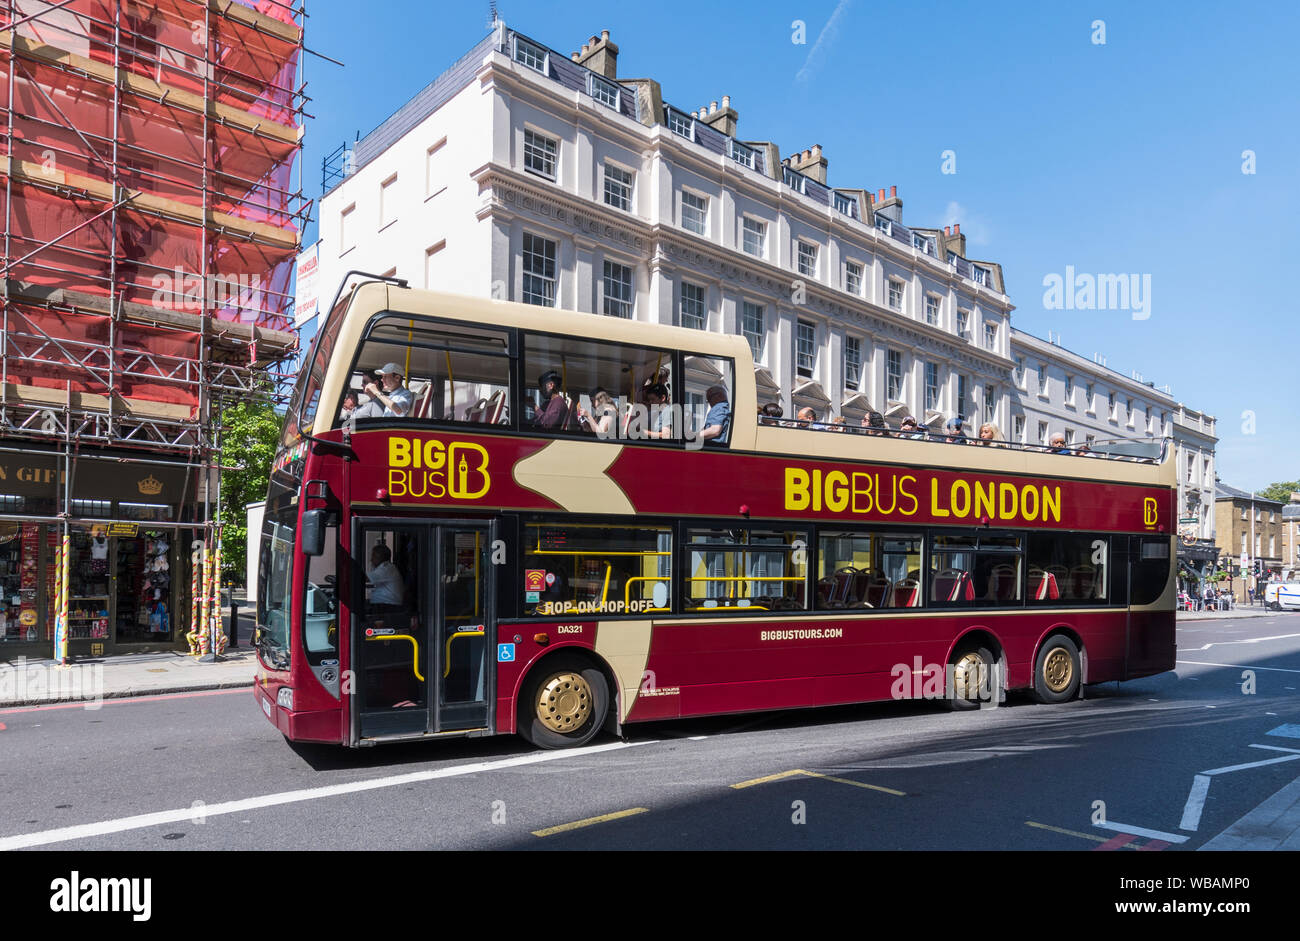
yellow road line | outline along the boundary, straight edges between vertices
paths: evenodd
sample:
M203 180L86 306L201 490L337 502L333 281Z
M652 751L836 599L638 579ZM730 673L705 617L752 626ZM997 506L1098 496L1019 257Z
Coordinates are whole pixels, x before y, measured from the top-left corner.
M877 791L897 796L906 796L906 792L894 789L862 782L826 775L814 775L834 782Z
M797 775L807 775L808 772L798 769L788 771L754 779L731 785L732 789L739 789L786 778Z
M1094 841L1100 843L1104 843L1113 838L1113 835L1105 837L1087 833L1057 827L1031 821L1026 821L1027 826L1050 831ZM1130 843L1126 845L1122 848L1136 850L1140 848Z
M574 830L605 822L627 817L642 813L648 812L648 808L640 807L606 814L555 826L532 832L534 836L543 837Z
M731 785L732 789L739 789L783 779L798 775L822 779L834 782L877 791L897 796L906 796L905 792L894 789L800 769L794 769L789 771L779 773Z

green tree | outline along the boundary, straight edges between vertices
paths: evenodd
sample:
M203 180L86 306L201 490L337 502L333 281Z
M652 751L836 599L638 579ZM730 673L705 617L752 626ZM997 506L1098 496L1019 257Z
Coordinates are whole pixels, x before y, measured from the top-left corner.
M1290 503L1292 492L1300 492L1300 481L1275 482L1257 493L1257 497L1284 503Z
M282 420L266 397L254 396L224 408L222 415L222 463L226 466L240 466L240 470L224 470L221 477L221 520L223 524L222 553L222 581L243 584L246 573L247 538L246 505L266 499L270 472L279 440Z

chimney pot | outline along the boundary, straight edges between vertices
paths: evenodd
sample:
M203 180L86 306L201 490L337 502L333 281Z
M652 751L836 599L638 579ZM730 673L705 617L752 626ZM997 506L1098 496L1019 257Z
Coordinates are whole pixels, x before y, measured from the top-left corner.
M581 49L581 54L585 56L589 50L589 44L584 43Z
M822 148L820 144L815 144L811 149L813 157L820 158L822 153Z
M802 155L805 162L811 160L812 154L810 149L805 149Z
M890 198L897 198L897 186L890 186Z
M722 97L722 106L724 110L729 109L730 107L730 98L727 94Z
M944 226L944 234L946 237L951 236L951 226Z
M571 54L571 59L576 62L579 59L580 55L577 51Z
M960 227L959 223L954 223L953 228L953 236L960 236Z
M609 39L610 33L608 29L606 29L601 31L601 37L602 41L608 41Z
M713 114L717 112L718 104L716 100L710 102L709 109L709 114Z
M878 201L882 203L885 199L885 192L886 192L884 188L880 188L878 195Z
M589 41L590 45L594 46L599 42L598 37L593 34Z

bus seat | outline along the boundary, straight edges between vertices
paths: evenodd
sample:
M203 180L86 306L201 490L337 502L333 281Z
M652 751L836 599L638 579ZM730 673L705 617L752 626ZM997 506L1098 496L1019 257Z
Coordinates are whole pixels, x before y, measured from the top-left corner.
M817 591L818 607L823 608L830 607L834 594L835 583L833 576L827 576L818 580L816 587Z
M887 606L891 591L892 583L882 572L870 573L870 577L866 584L865 589L860 596L863 603L870 607L879 608Z
M962 570L946 569L935 574L932 584L932 595L935 600L952 602L957 601L969 601L974 600L974 591L971 578L968 573Z
M1077 566L1070 570L1068 585L1070 593L1070 597L1078 599L1086 599L1094 597L1096 582L1096 569L1091 565L1086 563Z
M484 398L480 398L475 404L465 410L464 421L474 423L480 423L484 421L484 416L488 407L488 401Z
M1030 571L1030 585L1035 600L1054 600L1059 598L1059 590L1054 573L1033 567Z
M991 573L989 593L992 598L999 601L1015 600L1017 593L1017 581L1015 566L1003 563L994 567Z
M915 579L908 578L899 581L893 588L890 606L896 608L914 607L919 605L919 582Z
M483 422L490 424L497 424L501 422L506 406L506 398L504 390L498 389L487 402Z
M838 606L846 606L854 600L852 596L853 583L858 570L852 567L845 567L836 571L833 576L835 583L835 588L832 601L838 602Z
M426 382L419 391L412 390L415 397L414 405L412 411L412 418L431 418L432 398L432 382Z

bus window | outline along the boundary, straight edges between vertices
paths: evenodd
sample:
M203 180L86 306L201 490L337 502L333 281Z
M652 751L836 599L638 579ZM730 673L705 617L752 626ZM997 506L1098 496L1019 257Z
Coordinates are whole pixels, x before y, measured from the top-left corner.
M1033 533L1028 538L1028 599L1031 604L1044 604L1093 601L1104 603L1108 597L1109 538L1101 535L1084 534Z
M290 665L290 614L291 610L294 545L294 507L288 506L279 514L280 520L270 513L264 518L259 571L258 608L257 622L260 627L259 644L263 658L270 665L278 669L288 669Z
M815 595L816 609L853 608L885 608L891 606L894 581L885 574L883 555L887 536L874 533L838 533L822 532L819 537L818 574ZM901 578L906 580L906 565Z
M663 527L614 528L607 526L538 522L525 525L523 578L524 616L544 616L571 613L630 614L671 611L671 528Z
M685 378L684 415L687 441L702 441L709 446L724 446L730 441L731 408L734 389L732 360L689 354L685 357L683 366Z
M693 529L687 533L690 553L686 575L685 604L688 610L734 613L761 610L807 610L807 552L809 533L799 530L776 531L753 529Z
M680 439L682 426L672 368L673 357L670 351L531 333L525 339L525 374L532 384L525 392L523 427L555 434L567 433L604 439L661 440Z
M510 381L509 334L504 330L464 323L452 327L392 314L376 319L370 327L353 366L352 376L339 407L339 420L403 419L493 425L509 425Z
M1014 533L980 533L963 534L934 534L931 538L929 604L940 607L959 606L1019 605L1021 598L1021 537Z
M337 559L338 525L328 525L325 531L324 554L307 558L307 580L303 621L304 647L309 661L315 667L323 657L336 657L338 652L337 627Z
M1168 536L1151 537L1131 537L1130 586L1129 604L1134 605L1147 605L1155 602L1165 590L1170 576L1170 541Z

